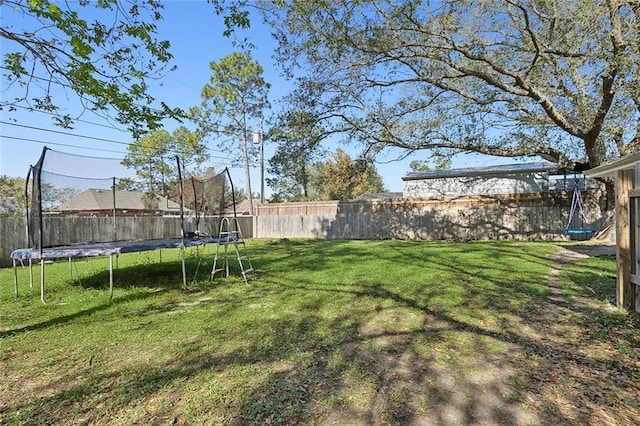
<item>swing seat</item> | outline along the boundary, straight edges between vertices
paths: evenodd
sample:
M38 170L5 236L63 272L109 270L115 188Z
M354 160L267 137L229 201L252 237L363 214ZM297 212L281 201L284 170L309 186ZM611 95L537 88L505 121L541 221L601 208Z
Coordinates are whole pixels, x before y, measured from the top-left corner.
M564 228L561 233L568 234L592 234L596 232L596 230L591 228Z
M584 203L580 189L579 184L576 178L574 187L573 194L569 216L565 228L562 229L562 233L572 235L583 235L590 236L596 232L596 230L587 226L588 221L585 212ZM573 227L571 226L574 215L578 211L583 222L576 221L572 223L578 223L583 226Z

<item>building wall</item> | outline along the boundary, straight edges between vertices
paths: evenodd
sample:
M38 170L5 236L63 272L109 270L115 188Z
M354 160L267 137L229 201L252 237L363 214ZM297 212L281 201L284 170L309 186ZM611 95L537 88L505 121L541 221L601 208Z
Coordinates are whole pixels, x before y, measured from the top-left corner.
M488 195L534 193L547 192L549 188L549 181L544 173L530 173L528 174L508 175L468 176L404 181L403 197L408 198L474 195Z

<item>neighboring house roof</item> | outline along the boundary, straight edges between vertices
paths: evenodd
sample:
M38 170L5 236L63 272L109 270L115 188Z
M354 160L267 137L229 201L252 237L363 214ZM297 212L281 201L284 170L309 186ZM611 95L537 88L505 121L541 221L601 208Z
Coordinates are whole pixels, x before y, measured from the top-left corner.
M250 200L246 199L236 203L236 208L235 210L237 215L244 215L249 214L249 201ZM233 206L229 206L231 207L227 207L224 213L227 214L233 214ZM261 204L260 199L253 199L253 204L254 208Z
M102 189L90 188L58 206L53 210L60 211L96 211L109 210L113 209L113 192L109 189ZM115 190L115 201L117 210L170 211L179 211L180 205L164 197L158 195L158 204L151 209L145 206L143 199L144 193L139 191L129 191Z
M366 193L359 196L354 200L371 200L384 199L403 198L403 193L401 192L387 192L383 193Z
M592 169L585 171L585 174L593 178L606 177L615 177L618 171L623 170L633 169L636 164L640 164L640 152L636 152L609 163L603 164Z
M555 164L547 162L501 165L463 168L439 170L419 172L409 172L406 176L402 178L403 181L416 180L421 180L445 178L459 177L507 175L542 172L553 173L560 172L559 167Z

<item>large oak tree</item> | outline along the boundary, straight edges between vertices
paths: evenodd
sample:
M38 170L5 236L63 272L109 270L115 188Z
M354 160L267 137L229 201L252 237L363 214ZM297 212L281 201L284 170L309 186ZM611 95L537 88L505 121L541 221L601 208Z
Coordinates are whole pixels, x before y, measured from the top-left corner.
M279 59L296 74L296 64L305 70L298 89L312 113L322 118L330 131L345 133L367 145L371 153L395 146L408 150L437 150L439 154L472 152L509 157L541 157L569 170L582 170L640 149L639 3L631 0L455 0L434 2L413 0L333 1L312 2L292 0L269 16L280 42Z

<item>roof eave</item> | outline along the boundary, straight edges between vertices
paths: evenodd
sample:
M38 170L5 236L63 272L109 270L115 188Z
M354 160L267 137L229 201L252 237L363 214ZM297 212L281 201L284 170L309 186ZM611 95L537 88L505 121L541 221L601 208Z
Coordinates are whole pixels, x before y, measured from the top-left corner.
M587 176L594 178L615 177L619 171L624 170L633 169L636 164L640 163L640 152L630 154L616 161L598 166L584 172Z

